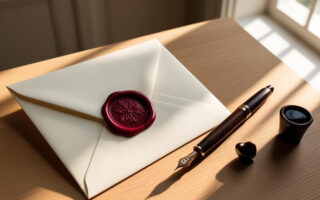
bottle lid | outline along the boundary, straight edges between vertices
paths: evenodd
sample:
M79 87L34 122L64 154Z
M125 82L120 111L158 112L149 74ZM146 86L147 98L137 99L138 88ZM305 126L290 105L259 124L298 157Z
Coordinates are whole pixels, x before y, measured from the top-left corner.
M282 140L287 143L292 144L299 144L306 131L313 121L313 119L311 113L306 109L300 106L294 105L287 105L283 107L282 107L280 111L280 131L279 135Z
M107 99L102 108L102 114L104 118L111 130L118 134L126 137L130 137L134 136L149 127L154 121L156 117L156 114L150 101L145 95L137 91L130 90L128 91L121 91L115 92L109 95Z

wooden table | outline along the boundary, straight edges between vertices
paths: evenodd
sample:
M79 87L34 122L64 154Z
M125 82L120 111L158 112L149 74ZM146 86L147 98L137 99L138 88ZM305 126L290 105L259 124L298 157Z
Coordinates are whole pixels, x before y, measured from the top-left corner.
M5 85L27 79L95 57L154 38L158 39L163 44L231 111L259 89L269 84L275 85L274 93L264 106L246 123L214 152L195 167L177 172L173 172L179 158L189 153L193 145L197 144L203 136L198 138L135 174L95 198L100 199L221 199L320 199L320 95L315 89L292 71L262 46L233 21L229 19L221 19L187 26L118 43L28 65L0 72L0 199L86 199L80 191L69 179L70 177L55 159L36 129L6 89ZM279 127L279 109L286 104L296 104L308 108L314 116L314 121L299 145L295 147L287 146L276 138ZM258 152L254 163L247 166L238 161L234 148L235 144L242 141L252 141L258 146ZM318 70L308 76L314 76Z

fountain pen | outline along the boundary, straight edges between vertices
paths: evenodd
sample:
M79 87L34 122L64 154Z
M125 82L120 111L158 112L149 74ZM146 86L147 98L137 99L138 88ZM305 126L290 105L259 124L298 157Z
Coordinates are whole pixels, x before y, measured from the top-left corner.
M198 144L194 147L194 151L185 157L181 158L178 163L178 165L176 169L190 166L193 161L199 156L204 156L213 149L217 147L241 125L253 114L255 113L272 93L275 88L271 85L268 86L260 90L241 105L223 121L213 130Z

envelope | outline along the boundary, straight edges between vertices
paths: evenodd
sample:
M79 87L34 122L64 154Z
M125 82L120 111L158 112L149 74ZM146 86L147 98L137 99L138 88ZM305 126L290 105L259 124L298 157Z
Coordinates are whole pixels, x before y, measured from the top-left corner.
M195 77L163 46L156 40L152 40L116 52L87 61L31 79L8 86L9 90L58 156L74 178L87 197L91 198L138 171L212 128L218 124L229 115L229 112L219 100ZM156 114L156 119L150 127L132 138L126 138L110 132L101 114L101 108L109 94L124 90L136 90L142 92L152 101ZM172 163L173 168L177 163Z

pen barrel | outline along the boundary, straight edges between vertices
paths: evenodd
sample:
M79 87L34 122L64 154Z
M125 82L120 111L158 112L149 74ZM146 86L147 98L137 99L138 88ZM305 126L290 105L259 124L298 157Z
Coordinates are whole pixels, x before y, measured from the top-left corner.
M244 111L239 108L238 108L231 114L221 123L203 139L195 148L195 150L198 150L203 155L205 154L216 147L220 144L230 135L246 120L247 116L247 115Z
M203 139L194 149L203 155L205 154L219 145L229 136L248 118L259 109L262 104L263 104L273 91L273 86L270 85L260 90L250 98L243 104L238 108L231 114L220 124Z

